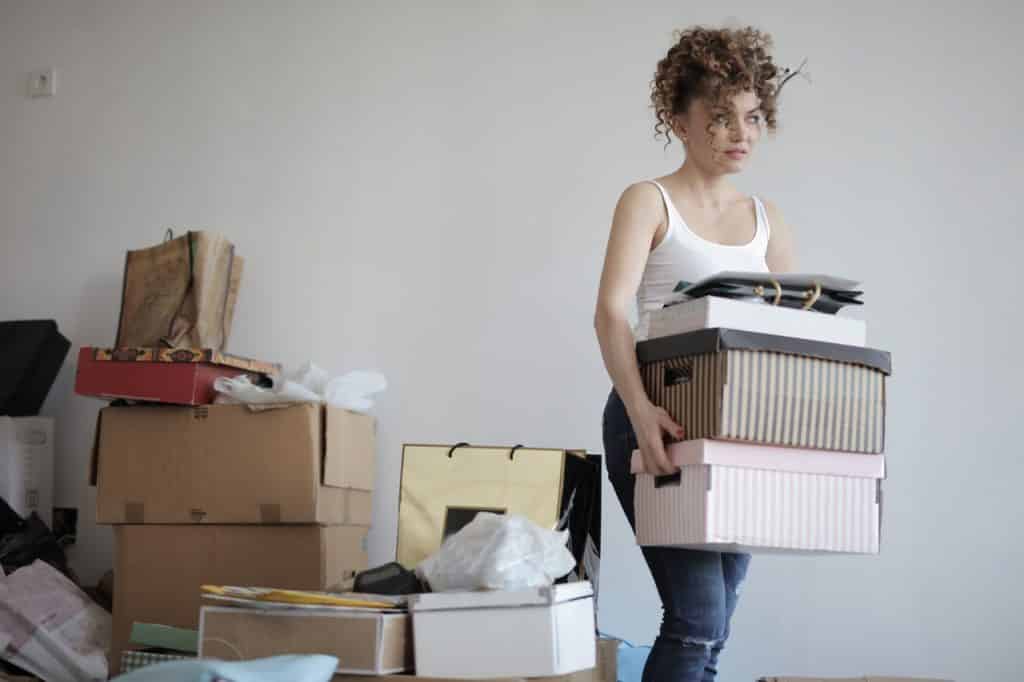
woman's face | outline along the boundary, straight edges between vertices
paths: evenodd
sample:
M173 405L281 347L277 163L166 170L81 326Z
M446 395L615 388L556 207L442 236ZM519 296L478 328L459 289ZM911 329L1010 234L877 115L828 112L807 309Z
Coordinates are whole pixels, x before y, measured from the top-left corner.
M712 173L721 174L739 173L743 169L763 131L763 116L760 110L760 101L752 91L745 91L720 104L701 98L694 100L685 114L677 117L676 132L685 146L687 158L692 160Z

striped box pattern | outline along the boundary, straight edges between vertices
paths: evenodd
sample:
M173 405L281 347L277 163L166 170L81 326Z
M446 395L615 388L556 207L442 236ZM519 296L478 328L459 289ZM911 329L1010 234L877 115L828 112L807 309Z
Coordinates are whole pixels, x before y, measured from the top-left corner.
M875 454L883 452L885 429L885 373L873 367L823 358L760 350L731 349L721 351L670 358L642 365L640 371L648 396L685 427L687 439L708 438L754 442L781 446Z

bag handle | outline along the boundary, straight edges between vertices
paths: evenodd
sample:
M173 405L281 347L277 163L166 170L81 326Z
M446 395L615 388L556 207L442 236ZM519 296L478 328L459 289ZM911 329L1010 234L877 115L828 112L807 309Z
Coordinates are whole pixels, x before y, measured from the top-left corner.
M816 282L814 289L810 289L804 292L803 297L808 300L802 307L803 310L810 310L820 297L822 292L821 284Z
M776 279L771 279L770 282L774 287L775 291L775 296L772 305L778 306L781 300L782 294L782 288L780 283ZM762 285L758 285L754 287L754 294L763 298L765 294L765 287Z
M454 451L458 448L463 447L472 447L468 442L458 442L449 449L447 457L452 459Z
M467 442L459 442L450 447L447 457L452 458L456 449L463 447L473 447ZM515 452L520 449L524 448L524 445L520 444L516 444L510 449L509 456L509 461L514 461Z

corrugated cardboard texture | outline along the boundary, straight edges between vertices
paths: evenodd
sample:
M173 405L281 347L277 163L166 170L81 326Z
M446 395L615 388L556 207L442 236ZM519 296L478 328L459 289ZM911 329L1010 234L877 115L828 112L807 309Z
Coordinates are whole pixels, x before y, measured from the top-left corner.
M197 629L199 619L201 584L253 585L297 589L329 589L368 566L364 543L366 528L347 526L310 526L128 525L115 528L116 539L112 664L117 665L129 640L131 625L137 621Z
M338 408L325 407L326 419L325 441L326 455L324 483L330 486L370 491L374 489L375 475L375 457L366 457L365 453L376 453L376 423L373 417Z
M166 407L128 407L103 409L97 441L97 522L110 524L259 523L305 523L369 525L371 510L369 487L354 495L349 490L322 484L331 468L347 473L332 480L372 487L375 456L374 418L337 409L308 405L254 412L242 406L216 405L198 408ZM326 444L322 441L325 428L328 433Z
M372 674L388 671L412 670L412 647L411 620L408 614L276 613L251 609L229 608L208 608L203 610L201 656L230 660L251 659L289 654L322 654L336 656L342 670L359 674Z

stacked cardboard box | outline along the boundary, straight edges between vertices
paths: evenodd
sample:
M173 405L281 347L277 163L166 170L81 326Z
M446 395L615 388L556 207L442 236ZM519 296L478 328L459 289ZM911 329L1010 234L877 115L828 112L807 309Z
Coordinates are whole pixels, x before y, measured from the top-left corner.
M112 662L119 661L134 621L194 628L198 627L201 584L265 585L296 589L331 589L368 566L364 539L370 523L375 466L375 420L368 416L322 405L304 404L256 412L239 405L107 407L100 412L91 478L97 489L97 522L115 525L116 542Z
M776 308L757 303L707 298L678 305L673 319L691 324L723 318L724 311L744 329L704 328L642 341L636 349L647 394L686 429L685 441L668 445L666 454L681 469L677 475L659 477L644 473L639 453L635 453L637 539L641 545L676 546L722 551L879 552L881 513L881 481L884 477L885 379L891 370L889 354L854 343L863 337L851 320L816 312ZM760 324L774 330L789 329L789 336L750 331ZM800 315L807 321L801 332Z

